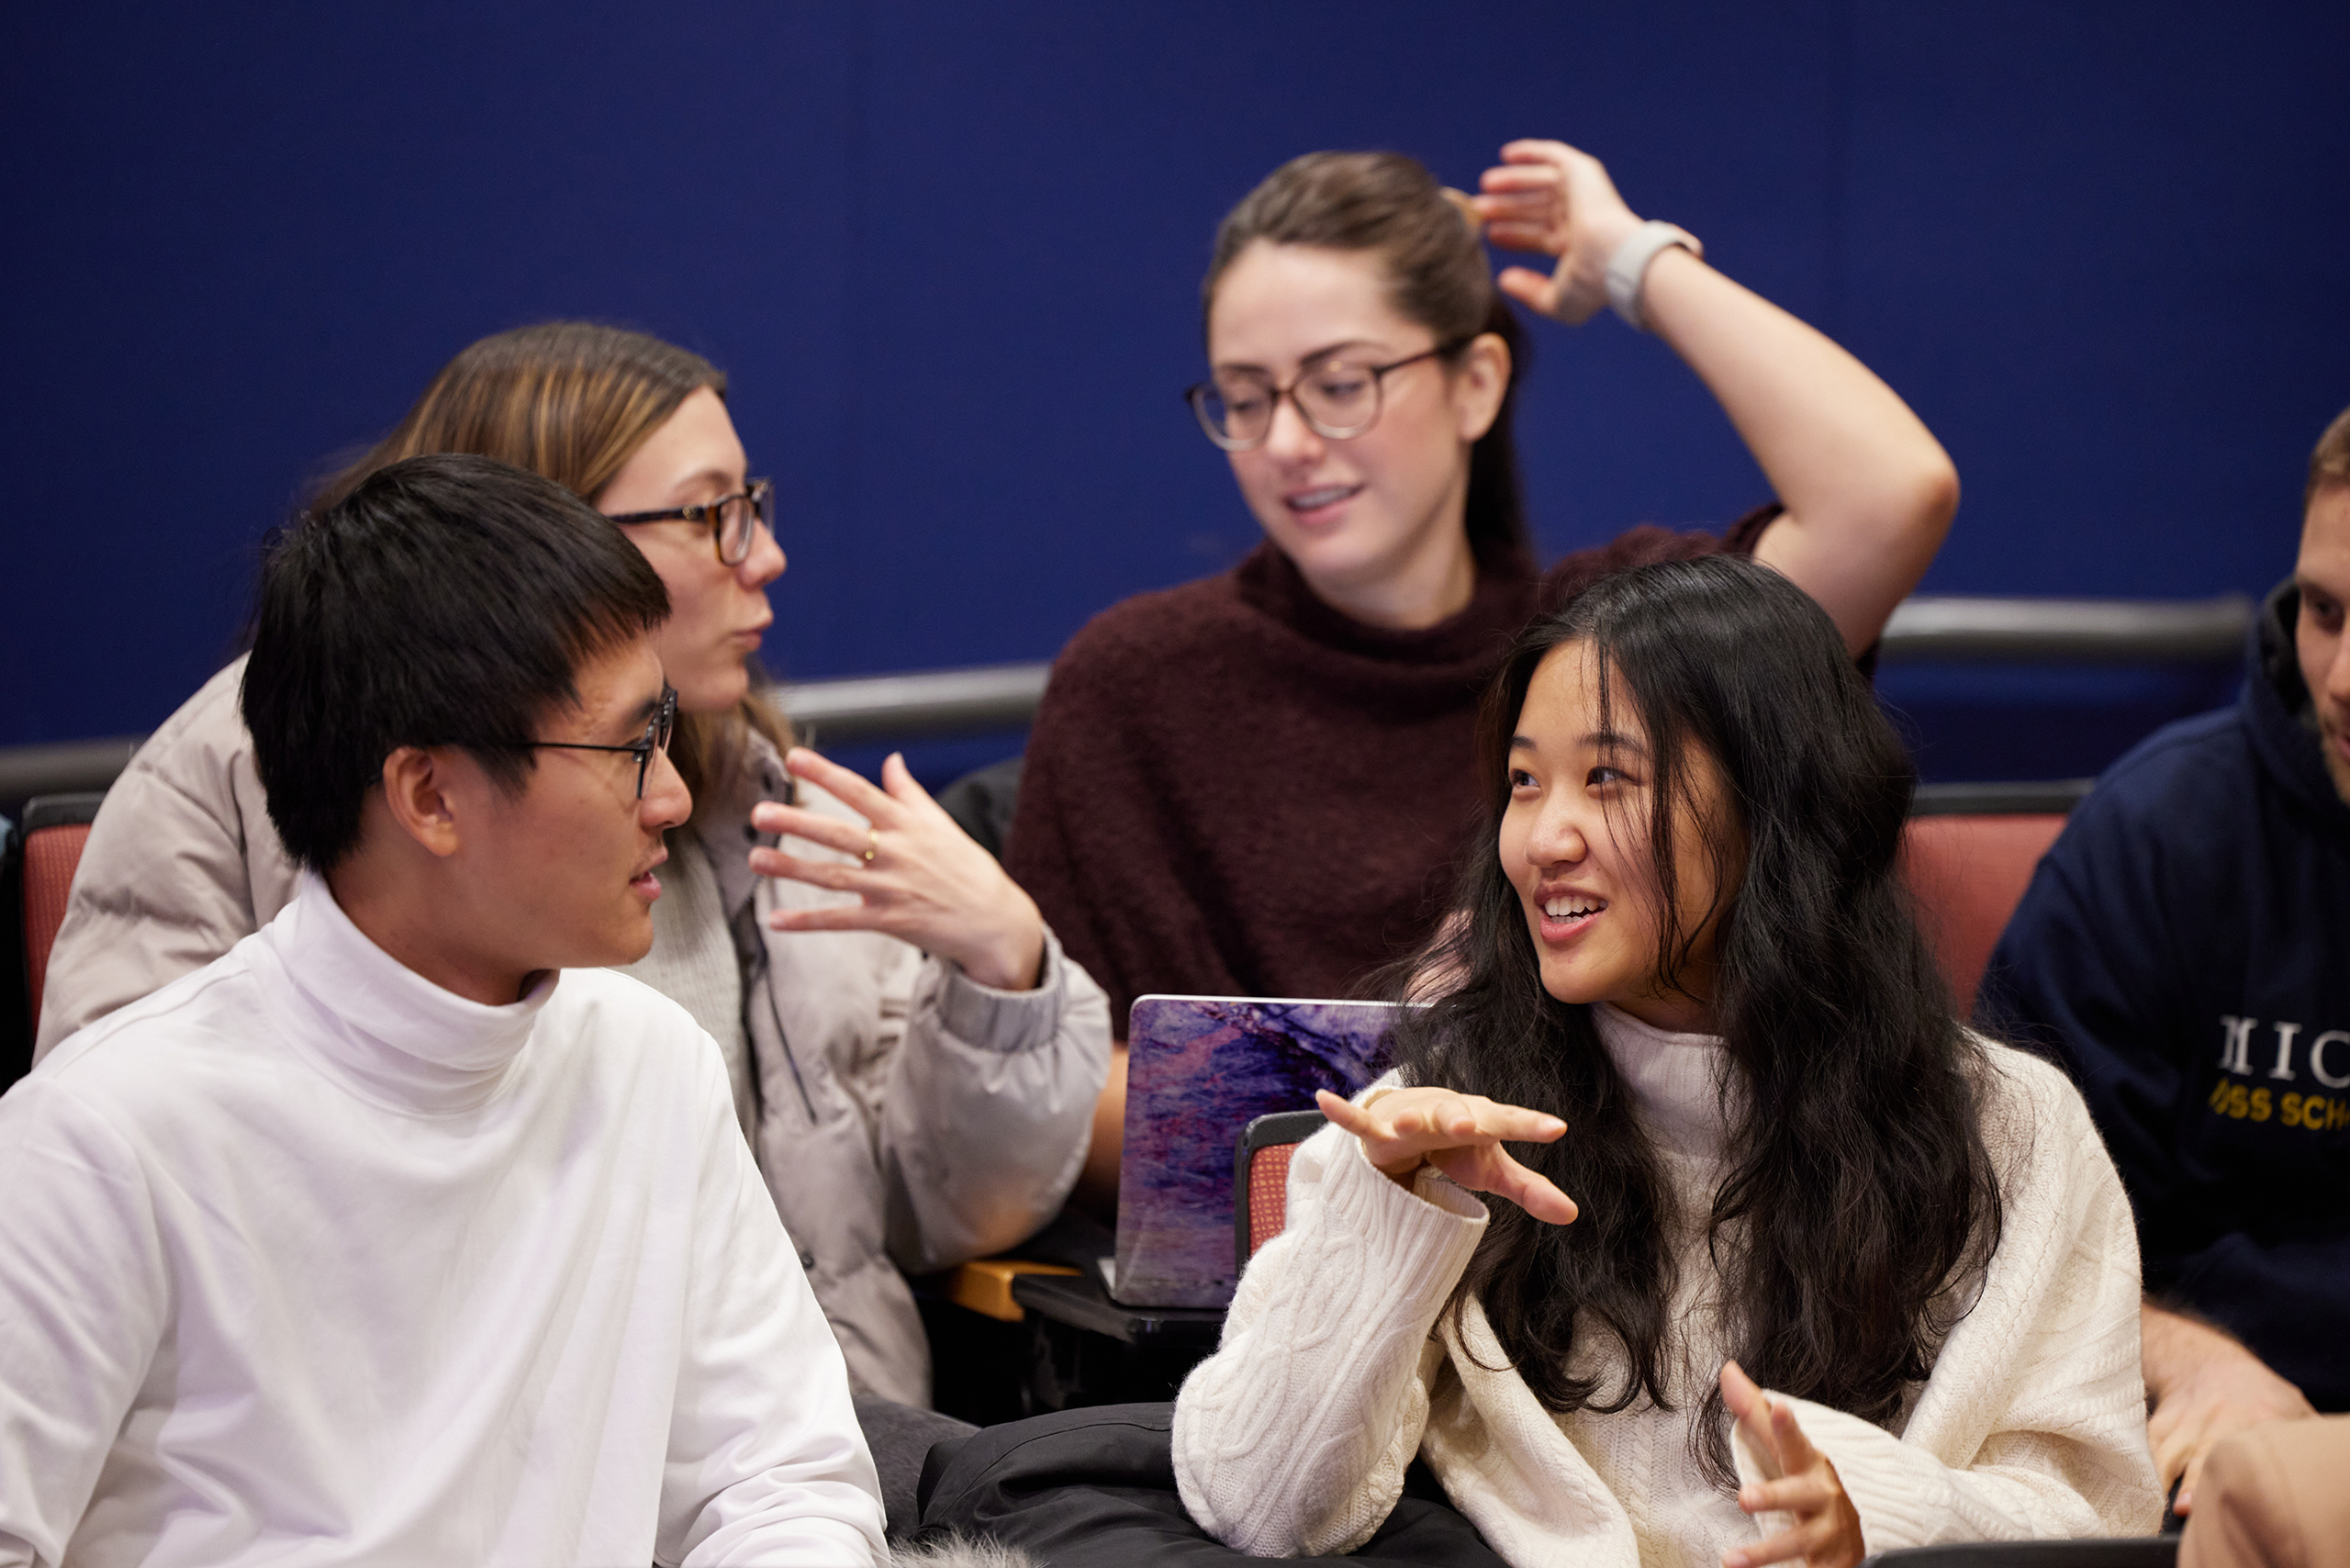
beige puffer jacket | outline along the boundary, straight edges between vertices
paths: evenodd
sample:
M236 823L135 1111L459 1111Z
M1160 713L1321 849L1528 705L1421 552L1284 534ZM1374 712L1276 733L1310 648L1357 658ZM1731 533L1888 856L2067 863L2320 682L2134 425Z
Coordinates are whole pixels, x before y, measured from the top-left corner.
M789 783L773 749L759 740L738 775L706 793L694 823L716 870L738 954L745 954L743 991L757 1094L755 1157L860 1390L912 1405L929 1403L928 1350L904 1272L923 1273L1013 1246L1058 1213L1082 1163L1111 1050L1107 999L1048 934L1043 983L1026 993L994 991L899 940L871 933L776 933L766 928L768 913L839 902L843 896L750 873L750 808L762 799L787 799ZM100 809L77 873L47 977L36 1058L80 1027L216 958L291 902L297 876L271 824L238 706L242 659L215 676L141 747ZM800 784L798 803L861 822L834 798ZM790 852L810 858L832 853L795 839Z

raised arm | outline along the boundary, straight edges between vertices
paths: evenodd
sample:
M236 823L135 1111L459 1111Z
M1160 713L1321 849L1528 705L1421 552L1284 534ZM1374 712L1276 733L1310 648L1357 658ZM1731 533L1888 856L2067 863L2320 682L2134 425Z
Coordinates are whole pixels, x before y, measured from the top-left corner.
M1856 655L1876 641L1895 606L1913 589L1943 540L1957 503L1958 479L1948 455L1919 419L1881 379L1828 337L1726 276L1682 247L1669 246L1650 262L1637 301L1645 324L1685 361L1716 397L1787 510L1763 534L1756 557L1785 573L1827 609ZM1502 164L1486 172L1475 205L1494 244L1558 258L1550 274L1515 266L1500 274L1499 286L1527 307L1576 324L1607 303L1607 265L1640 225L1595 157L1557 141L1527 140L1505 146Z

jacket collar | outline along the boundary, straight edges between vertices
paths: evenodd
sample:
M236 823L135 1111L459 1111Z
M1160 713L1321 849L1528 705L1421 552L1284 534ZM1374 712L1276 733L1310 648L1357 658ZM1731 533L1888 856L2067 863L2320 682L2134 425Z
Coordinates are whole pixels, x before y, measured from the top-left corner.
M2311 700L2299 668L2293 629L2298 614L2298 593L2289 578L2266 598L2248 635L2246 680L2240 710L2256 757L2276 786L2302 807L2320 828L2350 843L2350 803L2344 803L2326 768L2311 715Z
M400 1110L439 1115L476 1109L494 1098L530 1043L539 1014L553 994L561 975L550 971L522 1000L498 1007L476 1002L433 984L383 951L349 919L318 875L305 871L295 900L259 935L278 964L302 1017L295 1032L297 1045L335 1077L372 1101Z

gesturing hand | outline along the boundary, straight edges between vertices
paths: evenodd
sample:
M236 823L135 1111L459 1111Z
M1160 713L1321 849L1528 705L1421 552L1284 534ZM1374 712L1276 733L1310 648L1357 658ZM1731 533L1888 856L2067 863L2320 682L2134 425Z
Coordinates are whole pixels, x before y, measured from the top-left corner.
M1039 981L1044 943L1042 917L1034 902L920 786L897 753L885 759L880 788L807 748L793 748L785 758L787 769L827 790L867 820L865 827L801 808L763 801L752 812L752 824L761 832L795 836L852 857L852 863L799 857L778 849L753 849L748 859L754 872L856 895L855 903L771 915L772 928L784 931L867 929L889 933L958 966L975 981L1006 990L1030 990Z
M1724 1400L1751 1444L1779 1473L1778 1479L1745 1485L1737 1496L1740 1506L1750 1515L1775 1510L1795 1516L1794 1527L1749 1546L1729 1549L1722 1554L1723 1568L1755 1568L1773 1562L1800 1560L1810 1568L1850 1568L1865 1555L1861 1521L1831 1462L1810 1445L1789 1406L1773 1403L1735 1361L1725 1361L1719 1377Z
M1370 1163L1405 1186L1423 1164L1433 1164L1461 1187L1505 1197L1537 1219L1555 1224L1570 1224L1578 1215L1575 1204L1550 1181L1518 1163L1501 1145L1502 1141L1550 1142L1563 1135L1567 1125L1558 1117L1473 1095L1437 1088L1411 1088L1393 1091L1361 1107L1326 1091L1317 1092L1317 1103L1328 1118L1360 1138Z
M1494 245L1558 258L1550 274L1521 266L1506 268L1497 277L1499 287L1532 309L1577 325L1607 303L1606 271L1619 244L1640 222L1619 196L1599 160L1560 141L1520 139L1501 149L1502 164L1485 171L1473 203Z

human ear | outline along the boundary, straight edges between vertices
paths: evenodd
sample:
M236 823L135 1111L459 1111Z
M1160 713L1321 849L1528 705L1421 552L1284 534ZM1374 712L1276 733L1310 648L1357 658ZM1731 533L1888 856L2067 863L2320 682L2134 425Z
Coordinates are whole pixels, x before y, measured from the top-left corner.
M1482 438L1494 423L1510 383L1513 363L1508 344L1498 333L1485 332L1475 337L1463 352L1453 379L1453 401L1459 416L1459 438L1471 443Z
M457 851L460 840L456 814L448 791L451 760L445 752L405 745L386 756L381 777L386 810L399 828L430 854L444 858Z

